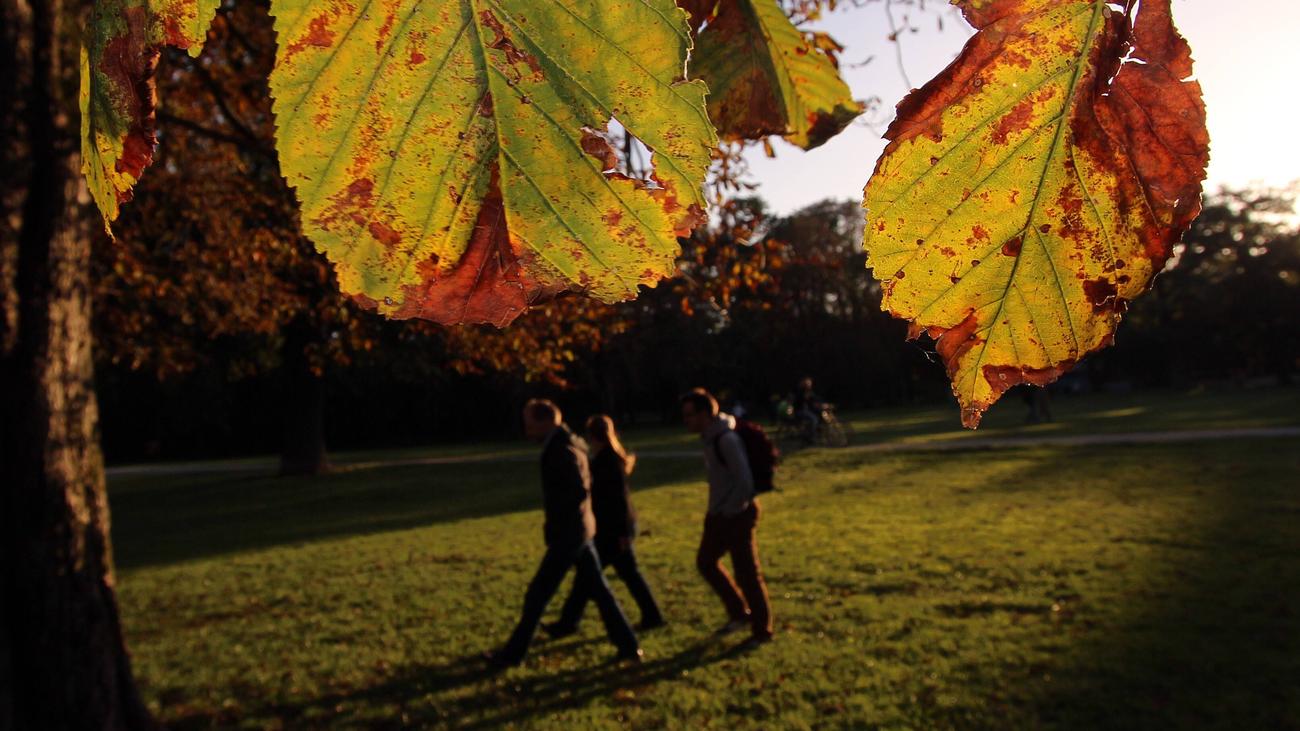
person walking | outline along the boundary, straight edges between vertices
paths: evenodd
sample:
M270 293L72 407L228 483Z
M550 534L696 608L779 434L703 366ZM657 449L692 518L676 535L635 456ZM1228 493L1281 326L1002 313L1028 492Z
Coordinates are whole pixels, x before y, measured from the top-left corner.
M643 632L663 626L665 621L649 587L639 568L633 546L636 529L636 514L632 506L628 478L635 468L636 455L628 454L620 440L613 421L608 415L599 414L591 416L586 423L586 436L594 452L590 462L592 478L592 508L596 523L595 546L602 567L612 566L638 605L641 620L636 630ZM552 638L559 638L575 633L590 597L586 586L575 581L557 622L541 625Z
M595 533L595 521L591 510L589 465L586 445L563 424L560 409L548 400L534 399L525 404L523 418L525 432L529 439L541 444L541 477L545 519L543 531L546 549L540 564L525 594L522 615L510 638L501 649L484 653L490 663L499 668L517 665L523 661L544 612L571 566L576 569L576 581L599 608L608 637L618 650L614 660L640 662L643 657L637 638L605 580L592 540Z
M700 435L703 446L710 496L697 556L697 567L723 604L729 620L717 632L722 635L750 628L752 644L767 642L773 638L773 622L768 593L759 563L756 532L760 511L745 444L735 430L735 418L719 411L718 402L708 391L698 388L683 395L680 400L683 420L689 430ZM721 557L730 552L735 581L721 564Z

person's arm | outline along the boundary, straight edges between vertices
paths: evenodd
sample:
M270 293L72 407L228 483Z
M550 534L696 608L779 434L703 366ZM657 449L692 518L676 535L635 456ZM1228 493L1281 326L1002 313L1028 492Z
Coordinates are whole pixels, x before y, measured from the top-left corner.
M561 488L564 501L574 507L580 504L587 498L590 480L586 457L581 450L574 446L569 446L562 453L557 466L557 485Z
M720 439L718 447L731 479L731 490L725 503L722 507L722 513L734 514L746 509L754 494L754 482L743 440L737 433L731 431L724 434Z

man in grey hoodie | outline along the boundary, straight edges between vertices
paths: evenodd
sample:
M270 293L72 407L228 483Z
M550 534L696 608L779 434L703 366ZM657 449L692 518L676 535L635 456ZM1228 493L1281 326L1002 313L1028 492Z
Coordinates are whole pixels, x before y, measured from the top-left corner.
M756 541L756 528L759 512L752 475L744 442L734 429L736 419L720 412L716 399L705 389L695 389L680 397L683 420L689 430L699 434L703 445L709 488L709 498L703 533L697 555L697 567L724 604L729 620L717 633L726 634L750 627L752 642L766 642L773 637L773 625L768 594L759 563ZM735 576L734 581L721 564L721 557L730 552Z

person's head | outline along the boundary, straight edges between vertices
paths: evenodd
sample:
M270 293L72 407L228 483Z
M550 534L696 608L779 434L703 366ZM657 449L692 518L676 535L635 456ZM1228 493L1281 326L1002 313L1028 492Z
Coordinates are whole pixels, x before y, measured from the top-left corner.
M561 424L562 418L561 412L557 405L548 399L531 399L525 405L523 411L523 424L526 437L534 442L542 442L556 428Z
M810 392L813 388L813 379L810 377L804 377L799 380L797 388L801 392Z
M719 412L719 406L717 400L706 390L702 388L695 388L679 397L684 424L690 432L702 433L717 416Z
M620 439L612 418L604 414L597 414L588 418L586 425L586 433L588 440L597 452L608 449L614 454L623 465L627 475L632 472L635 462L635 455L627 453Z

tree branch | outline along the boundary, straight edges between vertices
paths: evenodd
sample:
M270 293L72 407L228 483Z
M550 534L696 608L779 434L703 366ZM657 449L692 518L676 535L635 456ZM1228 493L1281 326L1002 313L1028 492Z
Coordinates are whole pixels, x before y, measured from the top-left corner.
M251 141L241 136L234 135L207 127L191 120L176 116L160 109L157 113L157 119L164 124L171 124L213 140L233 145L237 147L242 151L249 153L273 163L277 162L277 155L258 141Z
M231 126L244 137L260 146L263 142L261 138L232 111L227 103L225 92L204 66L185 53L180 53L188 70L196 75L202 82Z

